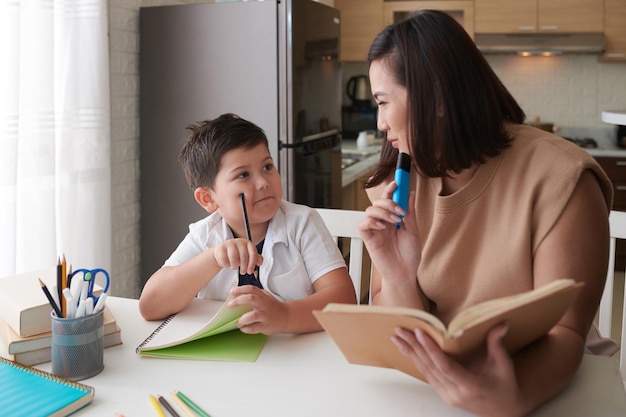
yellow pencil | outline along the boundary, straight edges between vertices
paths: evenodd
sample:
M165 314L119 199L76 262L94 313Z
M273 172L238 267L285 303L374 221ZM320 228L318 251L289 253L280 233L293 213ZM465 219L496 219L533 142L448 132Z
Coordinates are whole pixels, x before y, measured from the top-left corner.
M190 407L189 407L177 396L175 392L171 393L171 395L173 400L185 414L189 417L196 417L196 414L192 411Z
M167 417L158 401L155 396L149 394L149 398L152 405L155 410L158 417Z

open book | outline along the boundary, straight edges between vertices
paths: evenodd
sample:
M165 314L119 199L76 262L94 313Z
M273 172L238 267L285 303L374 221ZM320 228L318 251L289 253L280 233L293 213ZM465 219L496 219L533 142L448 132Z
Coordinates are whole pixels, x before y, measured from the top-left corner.
M265 343L267 336L262 334L245 334L238 330L236 325L237 321L242 315L251 310L250 306L239 306L231 309L227 305L231 296L225 301L212 300L196 298L182 311L169 317L154 330L135 350L139 355L188 359L195 359L255 362Z
M569 279L560 279L531 291L479 303L460 312L446 327L439 319L425 311L410 308L343 304L328 304L322 311L314 311L315 316L322 326L335 342L350 363L390 368L394 368L423 380L425 379L410 359L401 354L391 340L397 327L409 329L421 328L439 345L444 352L461 359L475 353L485 345L486 336L490 329L502 322L506 322L509 328L503 342L509 352L513 353L544 335L558 322L574 300L583 284Z

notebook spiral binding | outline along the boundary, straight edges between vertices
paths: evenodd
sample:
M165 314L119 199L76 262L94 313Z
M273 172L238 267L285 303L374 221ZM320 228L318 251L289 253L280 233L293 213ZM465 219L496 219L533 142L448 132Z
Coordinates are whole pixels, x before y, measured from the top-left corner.
M74 381L61 377L51 373L40 370L39 369L24 365L18 362L16 362L0 357L0 362L4 362L8 365L26 372L43 378L49 380L61 383L64 385L78 389L86 392L93 391L93 387Z
M174 318L176 314L173 314L168 317L150 334L136 349L136 353L139 353L140 349L143 347L152 340L159 331L163 328Z

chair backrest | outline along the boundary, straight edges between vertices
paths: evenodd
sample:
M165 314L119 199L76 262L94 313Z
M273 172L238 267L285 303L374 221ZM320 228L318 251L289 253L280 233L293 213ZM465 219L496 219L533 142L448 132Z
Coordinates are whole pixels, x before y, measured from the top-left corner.
M626 239L626 212L615 211L611 211L609 218L610 226L610 255L606 282L599 309L599 317L598 328L602 336L611 337L612 324L614 311L621 311L621 326L619 362L622 379L626 382L626 285L624 285L624 290L622 295L615 294L617 287L615 281L615 274L616 246L617 240ZM622 306L614 306L613 300L621 301ZM616 271L622 274L626 271Z
M342 249L345 258L349 252L349 259L348 270L352 280L359 304L365 294L369 297L369 291L362 293L363 285L365 285L369 288L371 273L371 267L364 276L363 271L363 262L365 250L363 242L358 230L358 224L366 214L362 211L345 210L335 209L325 209L319 208L316 209L321 216L332 236L338 243L340 238L344 238ZM346 244L349 240L349 246Z

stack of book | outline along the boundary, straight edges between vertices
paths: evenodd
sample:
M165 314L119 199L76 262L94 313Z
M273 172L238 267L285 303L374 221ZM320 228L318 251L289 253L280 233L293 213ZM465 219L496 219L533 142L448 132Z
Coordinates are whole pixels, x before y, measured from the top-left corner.
M52 309L39 284L39 278L51 289L55 284L56 276L56 267L40 271L8 277L0 278L0 356L30 366L51 361L51 314ZM104 313L104 329L103 343L105 348L122 343L121 330L109 308L105 306Z

